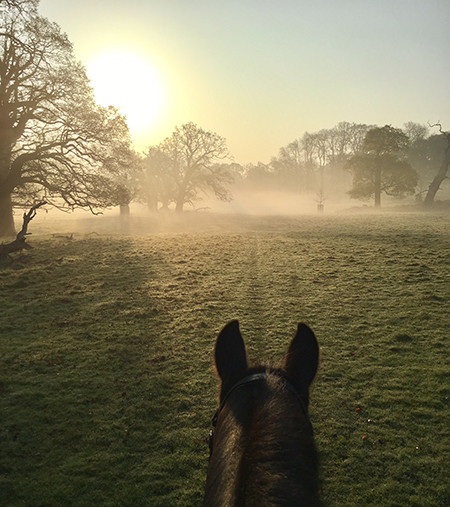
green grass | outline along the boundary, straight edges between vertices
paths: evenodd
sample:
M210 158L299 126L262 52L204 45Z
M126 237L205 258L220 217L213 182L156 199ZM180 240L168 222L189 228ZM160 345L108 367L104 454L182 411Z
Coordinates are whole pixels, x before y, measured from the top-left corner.
M141 235L118 236L114 219L103 218L89 224L103 235L83 236L80 224L67 222L67 230L76 232L73 242L50 238L51 222L30 224L32 251L16 262L13 270L4 263L0 266L0 506L195 506L200 504L208 465L207 435L210 419L216 407L218 386L212 368L213 345L219 329L232 318L239 318L251 358L268 362L279 362L300 319L312 326L322 346L322 365L312 391L310 411L321 459L323 499L328 506L450 506L449 462L450 458L450 372L449 368L450 300L450 216L427 214L382 214L335 217L262 218L201 216L202 227L196 225L191 214L168 224L170 233L162 233L159 222L133 219L127 231Z

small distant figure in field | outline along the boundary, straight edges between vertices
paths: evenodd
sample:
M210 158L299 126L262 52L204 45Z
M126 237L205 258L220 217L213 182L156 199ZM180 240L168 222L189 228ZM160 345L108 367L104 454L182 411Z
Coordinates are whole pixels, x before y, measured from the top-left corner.
M262 366L248 368L245 345L240 332L238 321L232 321L223 328L218 337L215 349L215 365L221 381L219 408L213 418L214 431L210 435L210 458L203 507L268 506L319 506L317 456L312 427L308 414L309 388L317 372L319 360L319 346L313 331L305 324L299 324L296 334L289 346L282 368L278 369Z

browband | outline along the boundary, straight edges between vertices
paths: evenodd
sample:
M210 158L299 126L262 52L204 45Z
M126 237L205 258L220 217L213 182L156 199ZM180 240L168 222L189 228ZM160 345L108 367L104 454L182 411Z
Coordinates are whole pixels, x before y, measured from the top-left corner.
M238 388L254 382L260 380L266 380L269 375L265 372L260 373L256 373L245 377L232 386L232 387L226 394L220 404L219 408L215 413L212 419L212 424L214 428L216 426L218 417L225 404L232 392ZM308 418L308 413L305 405L303 400L297 390L287 380L280 376L277 377L286 389L290 391L296 396L299 401L303 411Z

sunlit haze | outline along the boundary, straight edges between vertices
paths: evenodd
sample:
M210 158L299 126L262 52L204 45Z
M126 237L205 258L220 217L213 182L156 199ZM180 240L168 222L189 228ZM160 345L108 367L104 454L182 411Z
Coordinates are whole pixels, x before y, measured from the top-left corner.
M128 117L135 146L139 150L158 143L171 134L175 126L191 121L226 138L228 147L236 162L243 164L269 161L281 147L309 132L332 127L341 121L400 127L407 121L423 123L441 121L445 128L450 128L450 67L447 62L450 43L450 2L446 0L321 0L232 0L225 2L170 0L130 0L126 2L99 0L41 0L40 13L59 24L73 43L76 57L86 65L99 103L111 101Z
M103 106L116 105L120 108L120 112L126 117L132 136L139 139L142 133L152 128L158 120L159 115L163 113L165 99L164 88L161 79L151 67L151 63L140 57L136 53L113 49L96 55L87 61L87 73L93 87L97 102Z

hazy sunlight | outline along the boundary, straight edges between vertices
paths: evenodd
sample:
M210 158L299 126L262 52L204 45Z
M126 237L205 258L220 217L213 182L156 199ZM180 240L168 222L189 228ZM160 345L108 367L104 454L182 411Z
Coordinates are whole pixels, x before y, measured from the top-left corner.
M121 113L127 117L128 126L133 134L138 134L142 130L153 126L164 107L165 97L164 88L161 79L148 61L134 53L120 50L114 50L97 56L87 64L87 72L92 84L97 102L104 106L112 105L119 108Z

